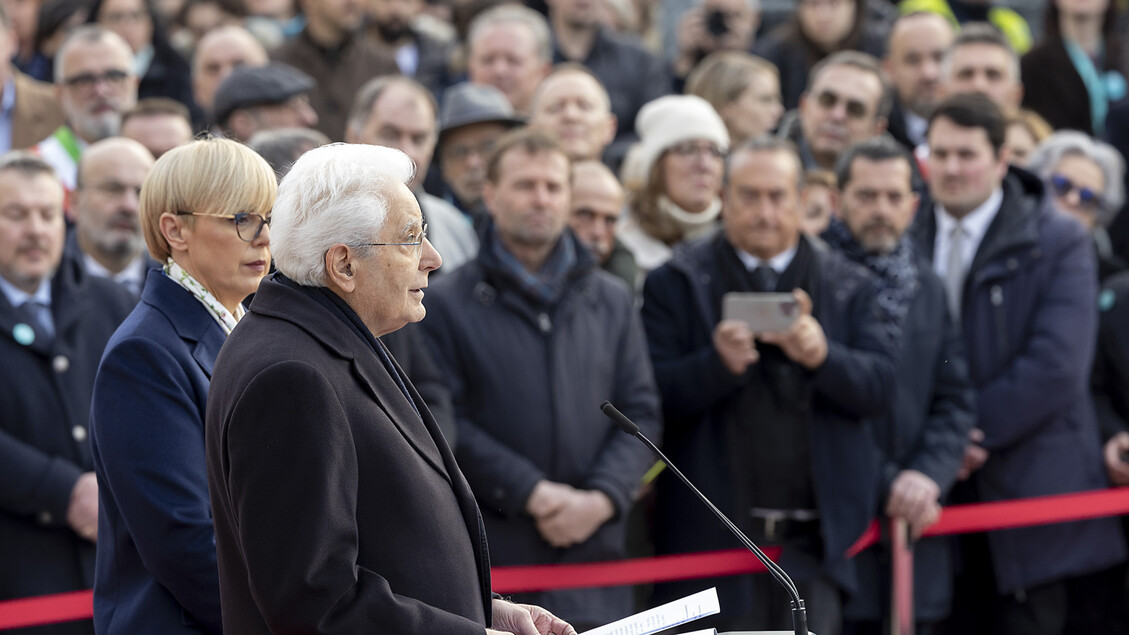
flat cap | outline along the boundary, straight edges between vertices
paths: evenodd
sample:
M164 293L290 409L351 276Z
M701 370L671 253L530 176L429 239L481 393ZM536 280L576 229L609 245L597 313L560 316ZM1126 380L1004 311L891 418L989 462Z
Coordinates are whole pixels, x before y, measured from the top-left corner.
M464 126L481 123L499 123L513 127L524 124L525 120L515 114L513 108L503 93L493 86L468 82L464 82L450 87L444 92L439 120L439 141L441 145L443 136L450 131Z
M309 91L315 87L315 81L304 73L288 65L278 62L272 62L265 66L239 66L221 83L216 92L214 103L214 108L217 122L223 125L234 111L238 109L262 105L274 105L283 103L295 96Z

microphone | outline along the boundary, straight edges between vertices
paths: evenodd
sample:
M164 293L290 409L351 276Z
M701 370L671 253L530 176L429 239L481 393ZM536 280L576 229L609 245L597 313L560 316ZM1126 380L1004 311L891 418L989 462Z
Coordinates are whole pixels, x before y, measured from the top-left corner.
M601 411L617 425L624 433L636 437L664 462L677 477L700 499L729 530L766 568L772 576L787 592L791 601L793 626L795 635L808 635L805 605L794 583L784 570L764 554L759 547L755 544L680 471L651 440L641 433L639 427L608 401L604 401L600 406Z

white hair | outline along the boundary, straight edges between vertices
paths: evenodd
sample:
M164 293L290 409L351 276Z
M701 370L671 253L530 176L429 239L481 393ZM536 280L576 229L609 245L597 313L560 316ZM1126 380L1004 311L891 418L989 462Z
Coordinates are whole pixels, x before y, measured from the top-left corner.
M501 4L485 11L474 18L469 25L466 41L468 50L472 48L480 33L490 27L500 24L517 24L522 25L529 29L534 38L536 50L539 57L543 62L552 63L553 55L550 28L545 17L536 11L522 5L506 4Z
M1045 180L1050 178L1058 168L1064 158L1071 156L1079 156L1090 160L1099 167L1103 174L1105 186L1101 194L1102 202L1097 213L1097 220L1100 225L1106 226L1114 220L1125 200L1124 174L1125 163L1120 154L1113 146L1094 139L1084 133L1070 130L1064 130L1055 133L1041 142L1032 155L1027 168Z
M298 159L280 183L272 217L271 247L277 269L298 284L309 286L327 286L324 256L333 245L340 244L363 250L363 243L371 242L383 227L397 184L407 185L414 178L416 167L410 158L399 150L375 145L335 143L308 151Z

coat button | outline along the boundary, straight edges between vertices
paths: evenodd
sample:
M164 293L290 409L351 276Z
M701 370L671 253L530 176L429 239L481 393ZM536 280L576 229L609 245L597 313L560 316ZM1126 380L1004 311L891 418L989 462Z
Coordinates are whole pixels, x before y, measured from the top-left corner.
M58 355L52 359L52 366L56 373L65 373L69 368L69 360L66 356Z
M37 516L37 521L42 525L48 525L52 522L53 518L52 514L47 511L41 511Z
M72 434L74 439L78 442L82 442L86 440L88 435L86 430L82 425L77 425L72 428Z

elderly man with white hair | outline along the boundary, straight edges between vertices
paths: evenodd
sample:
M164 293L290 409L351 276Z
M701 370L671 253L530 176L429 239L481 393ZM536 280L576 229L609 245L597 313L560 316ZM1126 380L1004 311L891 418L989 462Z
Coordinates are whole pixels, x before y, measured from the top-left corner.
M242 327L233 332L216 363L206 422L208 476L214 511L224 631L242 633L500 633L575 635L575 629L542 609L506 602L492 595L486 537L474 497L426 405L379 338L423 317L428 274L439 267L442 259L428 241L419 206L407 186L416 171L410 159L400 151L378 146L334 144L306 152L282 181L271 222L277 274L263 282Z

